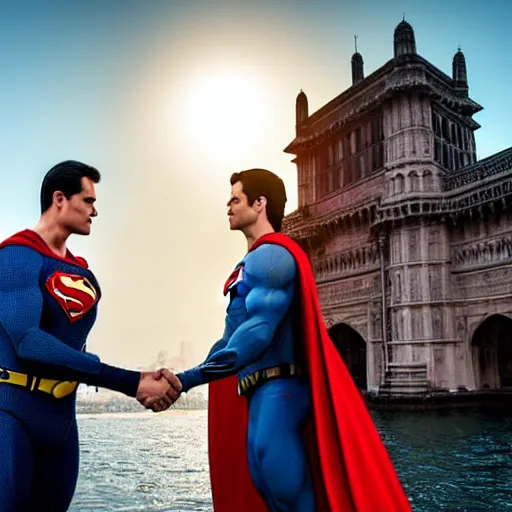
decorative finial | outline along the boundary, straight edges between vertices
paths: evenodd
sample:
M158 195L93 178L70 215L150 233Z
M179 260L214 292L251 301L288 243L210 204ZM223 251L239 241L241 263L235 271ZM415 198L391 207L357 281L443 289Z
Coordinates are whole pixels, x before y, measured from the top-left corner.
M357 41L358 35L354 35L355 47L355 51L357 54L358 49L357 51Z
M405 18L405 13L403 13L403 21L405 22L406 21Z
M459 43L458 48L459 53L461 51L461 47Z

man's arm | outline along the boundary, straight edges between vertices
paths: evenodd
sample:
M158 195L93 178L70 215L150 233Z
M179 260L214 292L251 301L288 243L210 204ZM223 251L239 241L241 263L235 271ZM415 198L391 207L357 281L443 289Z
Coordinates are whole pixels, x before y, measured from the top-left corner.
M275 331L288 309L293 299L296 270L295 260L287 250L277 245L265 244L256 250L247 260L244 270L244 280L250 290L246 298L246 306L248 317L234 332L223 348L211 352L210 356L200 365L177 375L183 386L182 390L186 392L193 387L236 374L239 370L260 359L272 342Z
M102 363L99 358L71 348L57 338L39 328L43 304L43 300L39 285L39 276L43 259L38 253L26 248L14 246L0 250L0 325L11 341L18 357L54 372L64 379L75 380L91 385L108 388L135 397L141 381L141 372L122 369Z

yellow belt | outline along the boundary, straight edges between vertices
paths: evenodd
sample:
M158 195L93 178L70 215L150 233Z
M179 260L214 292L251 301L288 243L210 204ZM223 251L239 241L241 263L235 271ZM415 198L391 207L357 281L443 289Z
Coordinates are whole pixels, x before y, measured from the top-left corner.
M240 395L247 395L265 382L276 378L297 377L303 376L303 372L301 368L293 364L286 364L275 367L255 371L254 373L240 379L238 383L238 390Z
M0 368L0 383L7 383L23 387L31 391L37 390L49 394L58 399L62 398L71 394L78 388L78 382L70 381L62 381L35 377L21 373L2 368Z

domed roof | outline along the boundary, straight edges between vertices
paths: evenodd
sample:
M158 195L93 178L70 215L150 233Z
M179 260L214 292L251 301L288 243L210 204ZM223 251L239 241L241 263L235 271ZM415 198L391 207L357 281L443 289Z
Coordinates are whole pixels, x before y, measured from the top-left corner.
M306 100L307 102L307 97L305 93L304 93L302 89L301 89L297 97L297 101L302 101Z
M396 38L398 32L405 32L410 31L414 36L414 31L412 27L408 22L404 19L396 26L394 34Z
M465 57L459 46L457 53L454 55L453 60L454 63L464 62L465 64Z
M363 58L361 54L359 52L355 52L352 56L351 61L353 62L351 63L358 62L363 62Z
M399 23L395 29L394 34L394 54L396 58L401 55L410 54L416 54L416 49L415 36L414 31L411 25L404 20Z

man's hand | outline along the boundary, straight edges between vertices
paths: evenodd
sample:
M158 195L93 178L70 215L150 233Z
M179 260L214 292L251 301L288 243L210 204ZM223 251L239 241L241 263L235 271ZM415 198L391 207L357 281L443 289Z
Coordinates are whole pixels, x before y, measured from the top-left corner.
M178 377L173 373L169 370L165 368L161 368L161 369L157 371L157 373L163 376L176 391L181 392L182 388L182 384Z
M156 372L141 372L141 376L137 392L136 398L144 407L152 409L156 413L167 409L178 399L181 388L181 384L177 378L172 374L176 382L176 386L180 389L175 389L165 377L164 379L161 370Z

